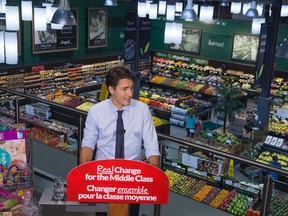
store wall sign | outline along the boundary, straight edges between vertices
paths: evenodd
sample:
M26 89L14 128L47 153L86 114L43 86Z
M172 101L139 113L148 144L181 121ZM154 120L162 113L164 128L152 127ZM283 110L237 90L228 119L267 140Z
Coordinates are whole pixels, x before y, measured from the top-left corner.
M224 42L220 42L214 41L210 39L209 38L208 45L209 46L219 47L223 48L225 44Z
M106 202L129 203L154 204L167 204L168 200L169 182L168 178L164 172L158 168L146 163L131 160L117 159L111 159L107 160L100 160L88 162L75 168L68 174L67 181L67 201L88 202Z
M133 10L134 11L126 11L125 18L125 28L124 47L124 63L127 64L128 64L132 63L136 61L136 53L137 49L136 45L137 35L137 11Z

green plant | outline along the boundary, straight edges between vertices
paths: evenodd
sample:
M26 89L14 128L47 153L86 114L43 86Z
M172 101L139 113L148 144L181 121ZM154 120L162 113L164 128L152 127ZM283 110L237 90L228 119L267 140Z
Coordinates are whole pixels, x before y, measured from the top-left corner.
M235 88L230 85L224 84L223 84L217 87L217 89L218 97L216 98L211 99L213 100L217 100L213 104L212 109L215 115L223 115L223 123L224 121L223 128L223 133L227 132L226 131L227 120L232 121L237 113L240 113L241 109L245 107L245 106L240 100L240 99L243 95L243 93L239 88Z

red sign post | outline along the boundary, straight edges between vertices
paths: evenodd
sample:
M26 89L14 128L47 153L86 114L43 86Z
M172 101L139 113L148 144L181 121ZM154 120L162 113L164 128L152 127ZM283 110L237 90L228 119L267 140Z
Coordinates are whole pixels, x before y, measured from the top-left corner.
M68 174L67 181L67 201L88 202L102 202L125 203L158 204L167 204L168 202L169 180L165 173L157 167L141 162L131 160L117 159L111 159L109 160L100 160L88 162L75 168Z

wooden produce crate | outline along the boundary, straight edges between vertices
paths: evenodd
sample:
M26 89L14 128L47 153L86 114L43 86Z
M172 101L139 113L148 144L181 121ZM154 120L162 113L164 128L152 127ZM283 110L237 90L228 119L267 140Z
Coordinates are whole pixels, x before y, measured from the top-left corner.
M242 143L235 144L231 145L233 144L226 144L215 141L214 144L215 147L221 147L226 148L228 149L230 153L235 154L240 153L242 150Z

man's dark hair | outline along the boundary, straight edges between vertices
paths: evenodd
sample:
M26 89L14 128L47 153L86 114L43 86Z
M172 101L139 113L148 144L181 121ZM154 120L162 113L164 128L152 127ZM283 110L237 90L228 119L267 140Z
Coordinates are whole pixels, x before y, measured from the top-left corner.
M273 155L272 157L273 161L278 161L278 159L277 155Z
M107 89L110 86L114 88L115 89L118 84L118 81L121 79L129 79L133 81L134 83L135 79L131 72L127 69L123 67L117 66L119 67L115 67L109 70L106 76L106 81Z

